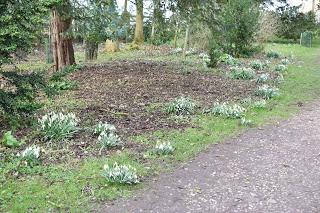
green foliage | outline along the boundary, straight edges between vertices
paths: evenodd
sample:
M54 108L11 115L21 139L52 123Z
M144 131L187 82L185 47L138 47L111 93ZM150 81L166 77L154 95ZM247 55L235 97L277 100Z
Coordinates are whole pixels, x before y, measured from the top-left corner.
M231 73L230 71L231 78L236 79L240 79L249 80L254 78L256 74L255 73L251 68L238 67L234 67L232 68L231 69Z
M60 113L51 112L43 116L38 122L40 126L40 130L44 136L46 140L53 140L57 141L72 137L74 133L78 130L77 126L79 121L76 117L75 114L71 113L66 114Z
M44 21L44 16L46 13L46 9L45 5L46 1L39 0L29 1L23 1L5 0L0 3L0 68L3 64L11 62L13 54L15 54L18 56L23 52L28 52L42 29L42 25Z
M256 70L263 70L266 66L267 65L259 60L256 60L250 63L251 67L252 68Z
M281 54L279 52L271 50L272 51L268 51L266 55L268 58L275 58L276 59L281 57Z
M209 54L210 62L208 63L208 67L212 67L213 68L217 66L220 61L220 60L222 53L221 49L217 43L212 39L211 40L209 44L210 44L210 49Z
M111 124L99 122L95 127L94 130L94 134L100 135L100 134L104 132L108 134L114 133L116 130L115 126Z
M262 109L266 108L267 103L266 100L262 99L263 100L259 100L254 102L253 107L258 109Z
M284 72L288 70L286 69L288 69L286 65L280 64L278 66L277 64L274 70L277 72Z
M269 79L269 74L262 74L260 75L259 75L256 81L257 83L261 84L262 83L266 83Z
M29 167L33 167L39 164L40 162L39 158L40 156L40 147L33 145L34 146L27 147L21 154L21 158Z
M40 91L45 89L45 81L43 77L40 73L28 73L6 72L2 72L1 75L7 80L8 84L5 88L0 90L0 106L6 114L7 113L11 117L24 118L28 116L33 115L42 105L37 100L38 94Z
M306 31L312 31L316 29L317 27L316 18L314 13L312 12L305 13L301 12L301 10L300 6L294 6L286 5L286 6L278 8L278 14L280 18L281 26L278 32L278 36L287 39L299 40L301 33L305 32Z
M191 114L194 110L196 106L196 105L192 99L185 97L181 97L174 100L174 101L170 103L165 106L165 110L166 112L171 114L172 113L178 115L187 115Z
M240 123L242 126L246 126L250 127L253 126L253 121L245 118L243 116L240 121Z
M232 56L228 54L224 54L219 57L219 62L221 62L231 66L237 66L241 65L241 63L239 59L235 58Z
M263 97L265 99L271 99L271 98L279 96L279 89L272 87L271 87L267 85L262 85L264 86L260 86L256 91L256 95L259 96Z
M241 106L236 104L232 105L228 105L228 103L217 103L219 102L215 103L211 110L211 113L215 114L213 115L218 115L225 116L225 117L234 119L243 117L246 110L245 108L241 107Z
M170 142L157 142L157 143L153 151L155 154L160 155L166 155L173 154L173 153L175 149L171 144Z
M102 175L107 181L112 183L127 184L135 184L139 183L139 180L137 175L136 168L133 167L129 165L119 165L115 162L112 166L108 165L108 164L104 166L104 170L102 174Z
M227 2L223 7L222 11L219 17L218 28L217 30L221 33L220 38L222 40L221 44L225 52L235 56L244 55L251 55L254 48L255 35L259 30L259 22L260 10L257 3L252 0L233 0Z
M7 131L9 132L4 133L1 143L3 145L10 148L13 148L21 146L23 143L23 142L18 140L13 136L11 131Z
M98 142L99 142L101 146L101 150L107 147L114 147L122 145L122 142L118 135L112 132L110 133L106 132L102 132L99 136L98 138Z

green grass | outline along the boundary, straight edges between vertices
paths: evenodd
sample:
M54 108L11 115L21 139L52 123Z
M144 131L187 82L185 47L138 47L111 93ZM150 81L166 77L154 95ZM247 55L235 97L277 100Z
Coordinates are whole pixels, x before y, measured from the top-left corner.
M89 159L82 161L71 162L57 166L42 167L38 168L38 175L29 175L16 180L14 179L6 181L4 185L2 185L0 193L0 201L3 211L18 212L25 212L29 211L42 212L52 210L67 212L87 212L91 204L100 200L113 199L120 196L127 196L130 191L141 187L141 185L124 185L107 183L105 179L101 176L104 164L117 162L120 164L130 165L137 168L137 172L141 177L147 174L146 168L141 164L130 154L124 152L108 158L94 159Z
M141 135L133 138L135 141L148 144L151 150L157 140L167 140L172 142L176 149L173 155L156 157L145 153L143 163L139 160L143 156L136 153L129 153L124 151L111 157L95 158L83 160L76 160L57 165L40 166L33 169L32 174L28 173L18 179L14 178L3 180L3 174L10 169L0 165L0 177L1 181L0 198L1 211L6 212L46 212L50 211L63 212L86 212L100 202L123 196L128 196L137 189L141 188L143 184L132 186L107 183L101 175L103 165L108 162L126 163L136 167L139 175L143 176L154 175L168 170L179 161L185 161L195 156L212 144L221 142L226 138L243 132L246 128L239 125L239 120L227 119L210 115L198 115L193 118L196 128L189 128L185 130L160 131L147 135ZM312 48L307 48L296 45L267 45L267 50L275 50L285 55L294 55L296 64L289 65L289 70L285 77L285 82L280 87L281 96L268 102L267 109L252 109L247 112L246 118L250 119L257 125L264 125L268 123L273 123L282 119L287 118L298 110L296 102L308 102L319 95L320 87L319 81L320 77L319 65L317 61L320 56L320 50L319 45ZM101 61L107 61L109 56L102 55ZM7 166L15 168L15 163ZM166 60L165 56L160 60Z

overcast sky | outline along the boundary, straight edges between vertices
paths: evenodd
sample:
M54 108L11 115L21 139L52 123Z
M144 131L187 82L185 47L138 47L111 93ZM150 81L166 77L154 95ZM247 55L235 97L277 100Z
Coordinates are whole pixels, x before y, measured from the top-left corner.
M312 0L289 0L289 3L292 5L298 5L303 4L303 11L310 11L312 8ZM117 0L118 6L121 11L123 10L124 4L124 0ZM135 10L135 6L129 2L131 1L129 0L128 3L128 8L130 12L134 12ZM144 7L148 7L148 2L150 2L151 1L146 1L146 6Z

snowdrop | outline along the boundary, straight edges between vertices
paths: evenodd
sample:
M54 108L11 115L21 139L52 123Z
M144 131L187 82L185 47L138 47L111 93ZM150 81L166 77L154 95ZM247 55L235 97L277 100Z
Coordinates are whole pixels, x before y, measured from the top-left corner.
M124 184L134 184L139 183L139 180L137 175L136 168L133 167L129 165L118 165L118 163L116 161L113 165L113 166L106 165L104 166L104 170L102 174L103 178L104 176L108 182Z

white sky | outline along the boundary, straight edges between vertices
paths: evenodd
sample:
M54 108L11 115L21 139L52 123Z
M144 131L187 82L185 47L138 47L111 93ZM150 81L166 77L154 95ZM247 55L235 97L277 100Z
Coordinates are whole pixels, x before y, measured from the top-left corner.
M289 3L292 5L298 5L303 4L302 10L305 11L310 11L312 8L312 0L289 0ZM135 0L128 0L128 10L132 13L136 12L135 11L135 5L129 2ZM124 4L124 0L117 0L118 6L121 12L123 10ZM145 1L145 8L149 6L150 5L150 1Z

